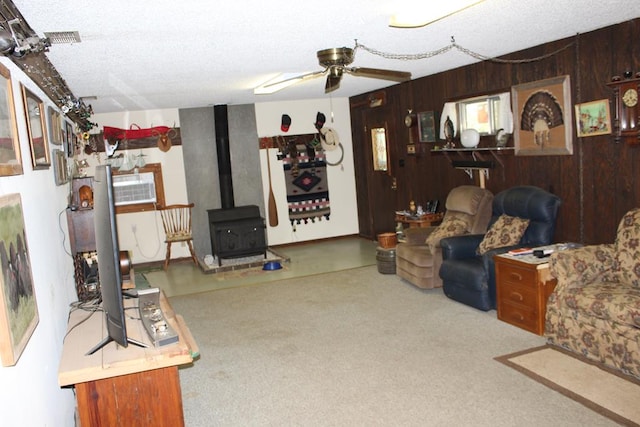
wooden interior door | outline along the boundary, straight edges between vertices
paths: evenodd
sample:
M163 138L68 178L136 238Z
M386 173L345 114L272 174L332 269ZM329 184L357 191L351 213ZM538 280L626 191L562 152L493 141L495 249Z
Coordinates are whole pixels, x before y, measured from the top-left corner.
M394 115L389 107L379 107L362 110L362 129L359 143L361 150L361 167L367 179L359 181L366 187L368 204L366 213L361 212L360 219L368 222L363 228L361 224L361 234L371 234L366 236L375 239L379 233L394 231L395 227L394 216L396 204L396 185L394 157L393 148L395 142L390 130L395 129L395 124L391 122ZM384 150L386 158L382 154L381 141L385 145Z

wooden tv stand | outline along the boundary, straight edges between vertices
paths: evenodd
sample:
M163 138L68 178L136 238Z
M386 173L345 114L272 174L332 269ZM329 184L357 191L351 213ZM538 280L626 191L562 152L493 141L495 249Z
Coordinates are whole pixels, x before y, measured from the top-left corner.
M178 366L192 363L198 352L198 348L182 318L174 313L163 293L161 292L160 303L168 322L181 338L177 343L157 348L153 347L140 321L127 318L127 335L131 338L149 344L149 348L142 348L131 344L124 348L112 342L89 357L84 354L106 335L103 312L91 314L82 310L71 311L58 374L59 386L75 386L78 409L78 414L81 426L109 425L122 426L184 426L181 391L178 372ZM137 299L126 299L124 307L136 307ZM137 317L137 309L130 309L126 312L132 317ZM90 314L90 319L82 322Z

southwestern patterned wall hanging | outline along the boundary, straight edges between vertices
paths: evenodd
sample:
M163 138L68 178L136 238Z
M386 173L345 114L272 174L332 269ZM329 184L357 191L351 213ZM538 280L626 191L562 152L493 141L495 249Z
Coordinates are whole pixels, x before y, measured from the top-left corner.
M262 149L275 148L279 150L277 159L282 160L286 183L288 209L290 223L294 225L330 219L330 204L327 174L327 165L319 134L303 134L260 138L260 145Z

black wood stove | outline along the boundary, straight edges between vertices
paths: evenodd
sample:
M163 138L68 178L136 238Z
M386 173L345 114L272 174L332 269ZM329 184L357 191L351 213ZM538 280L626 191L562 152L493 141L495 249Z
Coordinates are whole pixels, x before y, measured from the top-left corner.
M266 259L266 231L265 220L260 215L259 206L253 205L235 207L234 202L229 145L227 107L226 105L215 105L214 110L216 148L218 161L218 168L220 184L220 195L222 208L207 210L209 222L211 243L213 254L217 259L220 267L222 258L233 258L263 254Z
M263 254L266 258L265 220L260 215L258 206L250 205L238 207L208 210L210 232L212 249L213 253L217 258L220 267L222 258L231 258Z

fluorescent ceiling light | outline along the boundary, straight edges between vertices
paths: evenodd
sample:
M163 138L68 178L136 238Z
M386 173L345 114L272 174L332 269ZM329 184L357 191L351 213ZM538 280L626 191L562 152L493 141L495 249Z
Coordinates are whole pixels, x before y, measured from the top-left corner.
M271 94L283 89L296 83L301 81L310 73L305 72L303 73L282 73L274 78L264 83L258 87L254 88L254 94L260 95L263 94Z
M421 27L468 8L485 0L446 0L438 3L432 2L427 2L423 1L406 1L401 4L398 11L391 16L389 26L401 28L412 28Z

